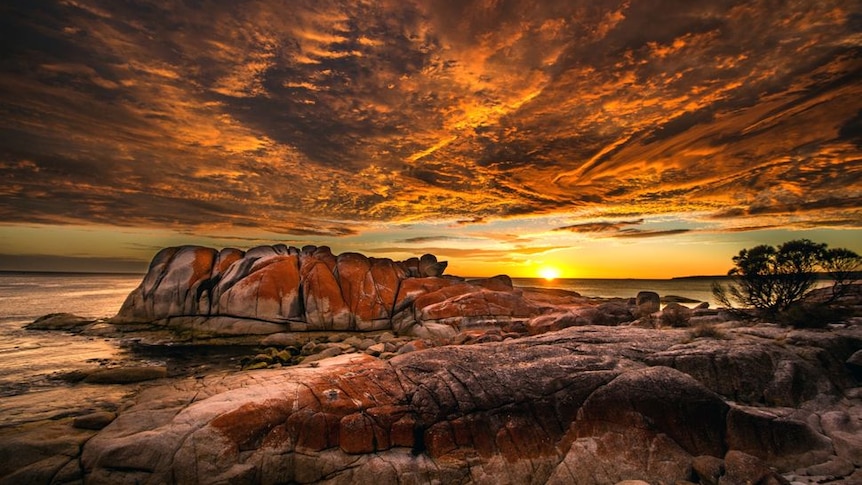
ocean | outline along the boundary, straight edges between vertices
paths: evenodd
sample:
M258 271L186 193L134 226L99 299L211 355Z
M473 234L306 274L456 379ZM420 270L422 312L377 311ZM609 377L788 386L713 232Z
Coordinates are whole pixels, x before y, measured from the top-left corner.
M663 297L668 296L677 296L708 303L714 308L717 304L711 290L713 283L717 282L721 283L726 282L728 278L718 277L697 277L695 278L663 279L568 279L562 278L551 280L547 280L539 278L513 278L513 284L517 286L552 288L571 290L588 297L625 298L635 297L641 291L653 291ZM690 307L697 304L684 304Z
M142 275L34 273L0 272L0 427L14 426L31 421L62 416L70 410L102 409L101 402L119 402L130 389L120 386L76 385L72 393L65 382L56 378L62 373L103 365L126 359L126 352L117 340L75 335L64 332L29 331L22 327L45 314L65 312L96 318L110 317L117 313L125 298L142 280Z
M140 361L146 357L130 354L118 339L82 336L63 332L25 330L25 325L46 314L64 312L92 318L107 318L116 314L128 294L141 282L143 274L89 274L0 272L0 427L17 425L32 420L61 414L71 408L85 409L97 405L100 400L118 400L130 389L122 386L74 385L75 392L68 392L69 385L56 378L59 374L116 362ZM655 291L661 295L675 295L711 302L710 279L657 280L571 279L545 280L517 278L512 281L518 286L558 288L576 291L584 296L609 297L633 297L641 290Z

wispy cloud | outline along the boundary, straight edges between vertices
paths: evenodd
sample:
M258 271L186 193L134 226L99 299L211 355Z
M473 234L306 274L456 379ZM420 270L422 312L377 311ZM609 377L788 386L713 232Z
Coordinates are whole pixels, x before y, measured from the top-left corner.
M645 230L627 229L613 235L613 237L626 238L638 238L659 237L683 234L692 231L689 229L681 229L659 230Z
M420 236L418 237L413 237L404 239L396 242L404 243L417 244L422 244L434 242L467 240L471 238L456 236Z
M586 234L592 234L602 237L625 238L642 238L668 236L683 234L693 230L687 228L667 229L644 229L632 226L642 226L646 220L642 218L635 220L601 221L581 223L560 227L553 230Z
M410 256L427 253L433 254L440 258L458 258L464 260L475 260L505 262L521 261L535 255L543 254L565 248L561 246L544 246L513 248L487 249L483 248L459 248L436 246L426 246L421 248L396 246L381 246L368 249L374 253L400 254Z
M580 223L556 228L555 231L569 231L579 233L594 233L617 232L622 231L627 226L636 226L643 223L645 219L637 219L639 220L623 221L605 221Z

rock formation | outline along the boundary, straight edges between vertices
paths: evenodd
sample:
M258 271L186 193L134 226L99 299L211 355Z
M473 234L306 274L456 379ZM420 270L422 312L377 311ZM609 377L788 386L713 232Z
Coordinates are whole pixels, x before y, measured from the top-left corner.
M776 473L827 465L861 467L859 408L835 407L857 383L848 372L833 374L830 367L847 359L852 348L862 344L857 332L839 332L824 339L811 332L733 330L733 344L708 338L687 342L685 330L585 326L497 343L439 347L400 355L386 361L361 354L348 354L302 366L182 381L149 390L129 409L85 444L81 460L87 483L367 483L552 483L613 484L630 478L668 484L684 480L705 483L724 473L721 483L784 483Z
M633 484L638 483L767 484L844 482L862 483L862 318L824 330L794 330L771 324L743 325L705 307L692 310L671 301L661 312L660 295L646 291L631 299L588 299L567 291L514 288L507 275L473 281L442 274L446 264L429 255L398 262L309 246L299 249L276 245L243 251L184 247L163 250L113 321L115 327L165 328L214 335L248 335L263 347L245 368L175 378L166 367L94 372L80 378L84 382L134 382L145 390L120 406L82 411L64 428L57 422L12 436L0 430L0 483L378 483ZM112 325L92 324L71 315L53 315L32 325L94 335ZM849 303L862 316L862 295Z
M217 250L194 246L165 248L155 256L141 285L131 293L112 323L148 323L211 334L267 334L289 331L367 331L392 329L400 333L429 337L451 337L462 326L478 325L488 321L528 319L541 311L538 307L524 298L505 276L484 280L466 281L462 278L441 276L447 265L429 254L399 262L383 258L371 258L355 253L332 254L328 247L307 246L302 248L275 245L257 247L245 252L234 249Z

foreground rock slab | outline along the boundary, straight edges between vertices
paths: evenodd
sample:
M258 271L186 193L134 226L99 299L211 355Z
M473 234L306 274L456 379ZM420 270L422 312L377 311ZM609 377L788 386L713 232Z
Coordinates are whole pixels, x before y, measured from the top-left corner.
M81 464L86 483L546 483L612 484L625 480L644 480L650 483L700 480L706 484L724 469L720 484L740 479L782 484L780 473L837 470L850 476L862 463L857 433L862 415L858 385L849 370L839 368L862 344L862 336L857 329L829 333L791 332L781 329L733 329L726 340L692 339L686 331L585 326L525 338L465 346L445 346L403 354L385 361L363 354L347 354L301 366L179 380L149 389L82 447ZM743 349L741 362L716 374L708 369L728 356L729 349ZM748 381L753 368L759 373L758 381ZM759 394L751 389L754 384L764 386Z

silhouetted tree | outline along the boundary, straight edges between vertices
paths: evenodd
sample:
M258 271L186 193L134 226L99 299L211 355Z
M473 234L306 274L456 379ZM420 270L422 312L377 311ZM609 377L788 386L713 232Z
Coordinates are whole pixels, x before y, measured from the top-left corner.
M828 273L834 282L830 302L837 300L846 293L848 289L856 280L858 276L858 270L862 262L862 258L854 252L844 248L826 249L821 267Z
M775 318L779 321L797 325L797 319L819 319L818 322L808 322L809 326L818 326L825 317L823 309L843 296L853 281L862 259L854 252L844 248L828 249L826 244L812 242L806 238L783 243L777 247L762 245L742 250L733 259L735 267L727 273L734 279L726 288L719 284L713 284L713 294L720 303L729 308L739 306L744 310L753 310L755 316L763 318ZM816 308L812 305L805 307L802 302L818 279L818 272L827 272L833 280L831 296L825 301L818 303Z

